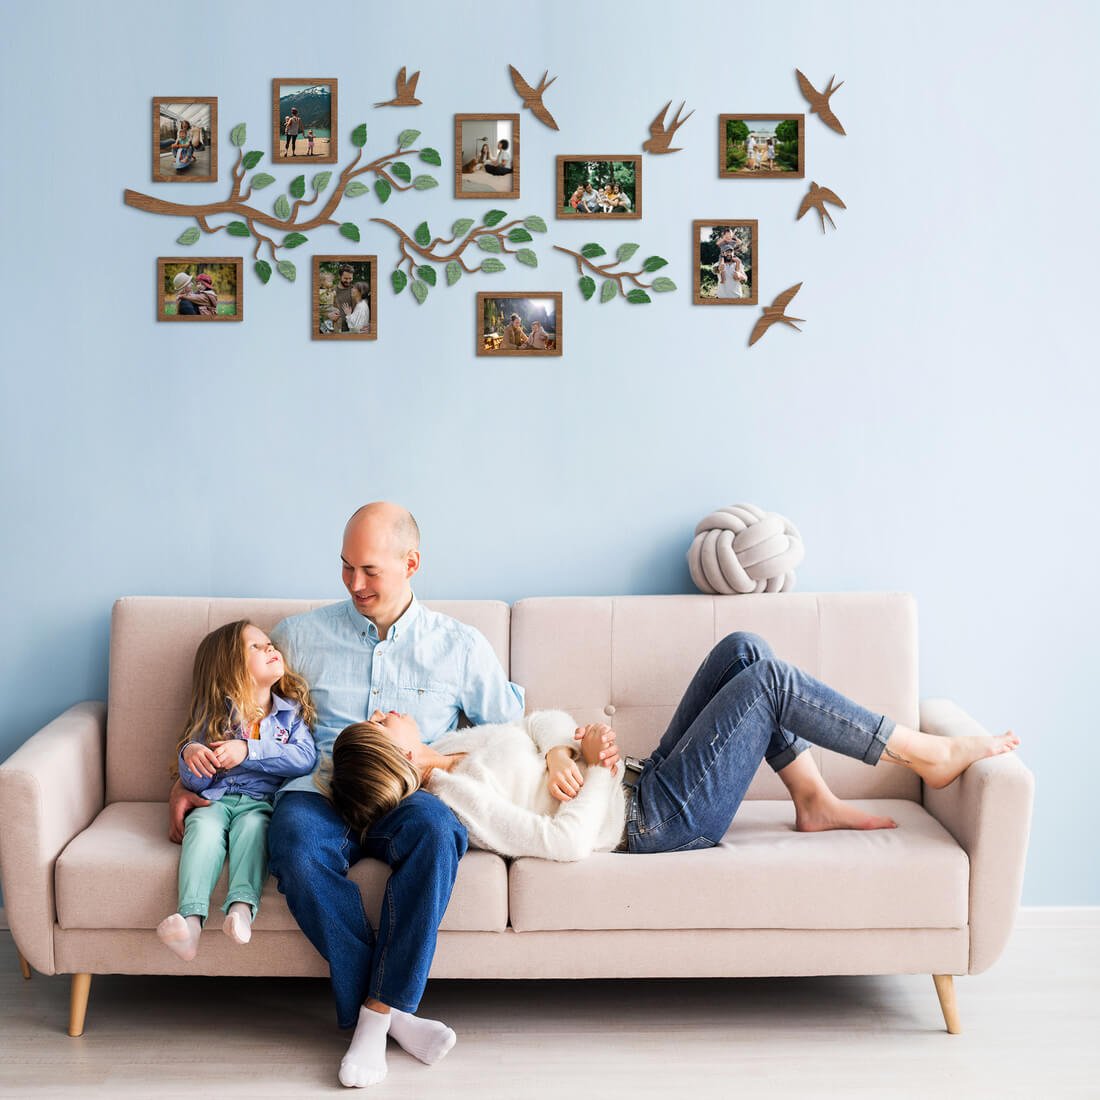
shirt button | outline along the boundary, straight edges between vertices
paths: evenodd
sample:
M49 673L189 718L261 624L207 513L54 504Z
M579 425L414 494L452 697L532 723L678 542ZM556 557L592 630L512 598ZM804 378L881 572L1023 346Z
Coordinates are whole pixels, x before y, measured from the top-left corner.
M373 688L372 691L373 694L378 694L380 689L376 688Z
M604 709L604 714L609 717L614 715L616 712L615 706L611 704L607 704Z

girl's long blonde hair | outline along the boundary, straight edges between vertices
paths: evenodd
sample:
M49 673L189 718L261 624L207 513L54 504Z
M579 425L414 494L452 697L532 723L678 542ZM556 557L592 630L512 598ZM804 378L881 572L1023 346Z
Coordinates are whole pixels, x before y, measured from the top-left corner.
M338 736L332 750L331 759L318 777L318 785L360 840L374 824L420 787L420 777L416 769L389 737L381 723L366 721L347 726Z
M248 671L243 634L245 627L253 625L249 620L239 620L215 629L203 638L196 651L193 669L190 712L176 750L177 754L192 740L210 744L233 738L240 730L265 717L254 701L254 684ZM316 714L306 681L284 665L284 674L271 689L284 698L297 704L304 722L313 730L316 723Z

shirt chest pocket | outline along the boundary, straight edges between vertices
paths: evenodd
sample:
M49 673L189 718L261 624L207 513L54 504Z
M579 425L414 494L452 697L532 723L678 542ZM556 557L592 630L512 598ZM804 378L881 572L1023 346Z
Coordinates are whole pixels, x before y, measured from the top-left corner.
M457 699L457 690L455 686L441 681L429 679L425 677L403 678L399 683L397 689L398 693L402 698L414 701L418 699L430 702L439 702L445 699L453 701Z

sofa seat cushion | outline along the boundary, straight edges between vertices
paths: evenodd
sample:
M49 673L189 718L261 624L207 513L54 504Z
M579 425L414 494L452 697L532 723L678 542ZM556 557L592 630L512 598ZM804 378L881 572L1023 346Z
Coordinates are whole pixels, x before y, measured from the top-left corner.
M598 929L851 929L962 928L968 924L969 861L955 840L920 804L905 799L852 800L865 811L894 817L898 829L795 833L793 804L788 801L751 800L743 802L721 845L709 849L653 855L601 853L574 864L527 858L514 860L509 872L509 913L515 931Z
M167 803L118 802L108 805L84 832L75 837L59 856L55 873L58 919L62 929L154 929L161 920L176 909L179 847L168 840ZM453 931L503 931L507 925L507 879L505 862L493 853L472 850L461 860L454 892L440 928ZM365 911L376 929L389 869L383 862L367 859L353 866L348 875L362 891ZM268 876L255 926L256 930L297 930L297 925L273 879ZM223 904L228 885L225 867L212 896L211 915Z

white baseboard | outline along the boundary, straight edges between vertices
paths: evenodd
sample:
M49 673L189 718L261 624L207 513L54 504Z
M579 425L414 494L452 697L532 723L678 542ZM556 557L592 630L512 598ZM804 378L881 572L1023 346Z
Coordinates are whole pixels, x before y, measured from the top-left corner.
M1047 928L1100 928L1100 906L1029 906L1020 908L1015 927L1022 929Z

